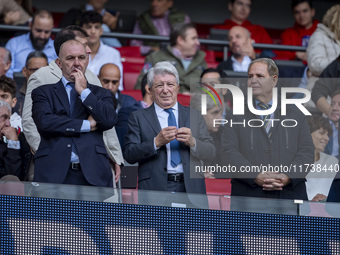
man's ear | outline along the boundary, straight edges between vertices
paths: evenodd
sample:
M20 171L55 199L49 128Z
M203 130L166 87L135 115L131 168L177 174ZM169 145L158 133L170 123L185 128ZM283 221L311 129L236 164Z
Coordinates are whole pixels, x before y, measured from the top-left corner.
M232 7L233 3L232 5L231 0L228 4L228 9L230 13L232 11Z
M278 80L278 76L277 75L273 75L272 77L273 81L273 86L274 88L277 84Z
M176 40L176 45L182 45L183 44L185 40L182 36L178 36Z
M61 70L62 68L61 61L59 57L58 57L55 62L56 62L56 63Z
M173 4L173 0L167 0L168 2L168 9L172 8Z
M149 86L146 84L145 87L146 92L149 94L151 94L151 90Z
M101 26L100 32L100 36L102 36L103 32L103 28Z
M14 108L17 102L17 98L15 96L12 100L12 103L11 107Z
M7 61L4 68L5 72L5 73L10 69L11 65L11 61Z
M23 75L26 77L27 80L27 71L26 67L23 67L22 70Z

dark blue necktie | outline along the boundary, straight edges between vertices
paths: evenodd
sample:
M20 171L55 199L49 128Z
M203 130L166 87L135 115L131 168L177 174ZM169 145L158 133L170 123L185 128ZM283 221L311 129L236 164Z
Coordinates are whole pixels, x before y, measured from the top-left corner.
M171 166L174 167L181 163L180 146L180 142L176 139L175 139L170 142L170 148L171 154L170 152L171 158ZM169 114L168 119L168 126L176 126L177 128L176 120L175 116L172 110L174 110L171 108L169 109L165 109L165 111Z
M69 84L72 88L70 92L70 115L71 117L74 109L74 105L78 94L75 88L75 84L73 83L68 83L68 86Z
M70 85L72 89L71 88L70 95L70 115L71 117L74 109L75 102L78 94L75 88L75 84L69 82L68 85ZM79 155L78 152L75 142L73 140L72 145L72 152L76 154L77 155Z

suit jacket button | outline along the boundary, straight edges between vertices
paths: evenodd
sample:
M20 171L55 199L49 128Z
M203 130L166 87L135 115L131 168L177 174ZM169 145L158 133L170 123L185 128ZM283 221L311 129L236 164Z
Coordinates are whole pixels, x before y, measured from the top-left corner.
M269 153L269 150L267 149L263 152L268 153Z
M70 148L71 148L71 144L67 144L67 147Z

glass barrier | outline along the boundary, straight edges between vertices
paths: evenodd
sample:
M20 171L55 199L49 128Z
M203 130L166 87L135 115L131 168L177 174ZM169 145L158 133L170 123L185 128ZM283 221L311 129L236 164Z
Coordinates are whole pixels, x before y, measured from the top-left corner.
M31 182L8 182L4 183L0 183L0 195L23 196L23 197L46 198L97 202L118 203L138 205L187 208L211 210L231 211L255 213L276 214L302 216L326 217L333 218L340 218L340 203L327 203L311 202L299 200L275 199L248 197L237 197L214 195L193 194L142 190L132 189L114 189L110 188L73 185L52 184Z

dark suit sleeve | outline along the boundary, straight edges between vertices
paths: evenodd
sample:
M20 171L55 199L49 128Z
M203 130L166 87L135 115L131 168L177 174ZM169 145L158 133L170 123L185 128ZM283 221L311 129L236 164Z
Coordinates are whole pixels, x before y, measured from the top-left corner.
M83 120L77 119L71 119L65 115L58 116L58 115L53 113L53 107L50 99L45 90L41 89L42 87L32 90L32 99L33 103L32 108L32 116L35 123L40 134L44 136L79 136L81 127Z
M4 165L2 169L0 170L1 172L1 176L10 175L20 176L21 171L22 167L22 160L20 154L20 150L16 149L7 148L7 152L3 160L4 160Z
M223 128L221 141L222 145L222 165L227 166L230 164L232 166L236 166L236 169L241 169L242 166L253 166L242 154L240 150L240 143L239 138L240 134L239 133L236 125L231 126L226 124L225 126L219 128ZM248 184L255 187L258 185L252 180L257 177L257 173L253 174L254 173L247 173L247 179L240 179L240 181ZM234 177L227 173L228 175L224 178L229 178ZM232 116L228 116L227 119L230 120Z
M196 151L191 150L192 155L196 157L201 160L208 162L213 160L215 157L216 153L216 149L214 145L213 140L208 131L205 120L204 119L197 111L194 118L198 118L198 134L192 134L193 136L196 140ZM192 110L191 114L194 115L194 113ZM193 128L190 129L193 130ZM191 125L193 124L192 122Z
M84 101L83 104L87 109L89 114L92 116L97 123L97 127L99 131L105 131L112 128L117 122L117 115L115 110L112 96L109 90L101 88L92 86L90 90L96 93L90 93Z
M131 164L145 160L146 160L150 157L157 155L158 151L154 149L154 139L142 141L142 133L141 131L142 127L141 118L138 118L138 114L141 111L136 111L131 113L128 123L128 130L127 134L125 138L125 144L123 152L124 154L124 158Z

